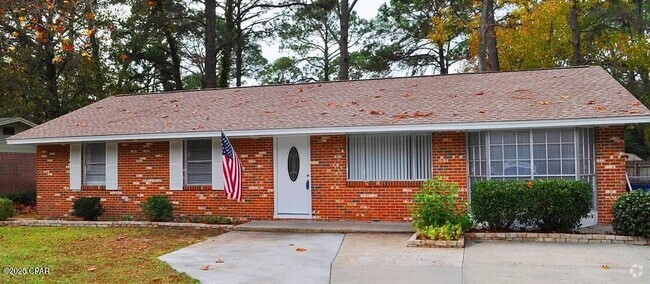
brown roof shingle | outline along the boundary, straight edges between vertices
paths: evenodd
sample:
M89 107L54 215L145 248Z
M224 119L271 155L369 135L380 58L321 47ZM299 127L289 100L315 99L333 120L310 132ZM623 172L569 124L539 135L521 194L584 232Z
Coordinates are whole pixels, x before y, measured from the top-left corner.
M227 130L246 130L370 126L421 124L445 124L475 122L526 121L583 118L638 117L650 115L650 111L604 70L599 67L582 67L511 72L461 74L368 80L236 88L110 97L16 135L11 139L20 139L157 133L200 132Z

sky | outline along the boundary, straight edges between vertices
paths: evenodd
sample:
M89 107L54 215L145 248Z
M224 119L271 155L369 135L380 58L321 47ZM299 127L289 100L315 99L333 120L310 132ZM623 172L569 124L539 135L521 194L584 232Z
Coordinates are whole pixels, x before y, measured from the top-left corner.
M379 7L384 3L388 2L390 0L359 0L354 9L358 14L361 18L369 19L374 18L377 14ZM265 58L270 62L272 62L276 59L282 56L286 56L291 55L287 52L282 52L279 47L279 42L272 42L271 44L262 44L262 53Z

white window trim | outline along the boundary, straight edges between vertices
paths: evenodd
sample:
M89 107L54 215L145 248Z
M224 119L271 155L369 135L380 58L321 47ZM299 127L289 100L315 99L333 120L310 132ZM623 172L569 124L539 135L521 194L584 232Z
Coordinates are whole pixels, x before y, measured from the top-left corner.
M184 181L183 174L183 140L173 140L169 142L169 162L170 190L182 190Z

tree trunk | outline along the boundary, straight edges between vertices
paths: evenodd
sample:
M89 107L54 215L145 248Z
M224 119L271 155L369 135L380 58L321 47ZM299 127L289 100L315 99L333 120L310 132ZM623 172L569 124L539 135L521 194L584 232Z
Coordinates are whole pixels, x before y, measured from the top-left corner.
M488 7L486 3L491 0L484 0L482 4L481 11L479 32L478 47L478 59L479 71L483 72L488 70L487 58L486 45L486 40L488 21L487 22L488 14Z
M205 0L205 17L206 17L204 46L205 50L205 72L203 80L203 88L214 88L218 86L216 81L217 77L216 70L217 65L216 28L216 0Z
M178 43L176 39L169 29L165 32L165 36L169 46L170 51L170 55L172 62L172 78L175 84L175 90L183 90L183 84L181 74L181 59L179 54Z
M235 48L234 46L235 54L235 74L236 86L238 87L242 85L243 67L243 52L245 41L243 34L242 27L241 29L242 22L241 5L241 1L238 0L237 5L237 10L236 29Z
M225 15L226 27L223 46L219 78L218 83L219 87L229 87L229 80L230 72L232 65L232 54L234 43L234 35L233 37L235 27L234 22L234 0L226 0L225 7Z
M340 13L339 17L340 27L340 37L338 41L339 49L340 53L339 76L339 80L349 80L349 71L350 57L348 47L349 49L349 24L351 11L348 0L340 0Z
M494 11L495 13L494 0L484 0L485 5L487 10L486 29L485 43L487 52L488 66L489 71L499 71L499 64L496 33L495 27L496 25Z
M445 52L443 47L442 46L438 46L438 51L437 49L438 57L438 63L440 67L440 74L448 74L448 68L445 56Z
M576 66L585 64L584 63L581 53L581 46L580 31L579 27L578 18L577 0L573 0L570 9L568 17L569 26L570 26L572 34L572 42L573 56L572 65Z

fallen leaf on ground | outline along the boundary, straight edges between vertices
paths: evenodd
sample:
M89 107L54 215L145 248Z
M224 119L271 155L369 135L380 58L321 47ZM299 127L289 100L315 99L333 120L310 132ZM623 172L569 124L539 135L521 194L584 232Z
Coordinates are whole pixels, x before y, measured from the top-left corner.
M199 269L206 271L204 270L209 270L209 265L204 265L206 266L203 266Z
M299 252L304 252L307 250L304 248L297 248L296 251Z
M601 265L601 268L604 269L609 269L610 267L609 266L604 264L605 265Z
M287 245L289 246L294 246L293 242L292 244Z
M214 262L217 263L224 263L224 262L222 259L218 259Z
M87 269L89 272L92 272L96 270L96 267L92 266Z

